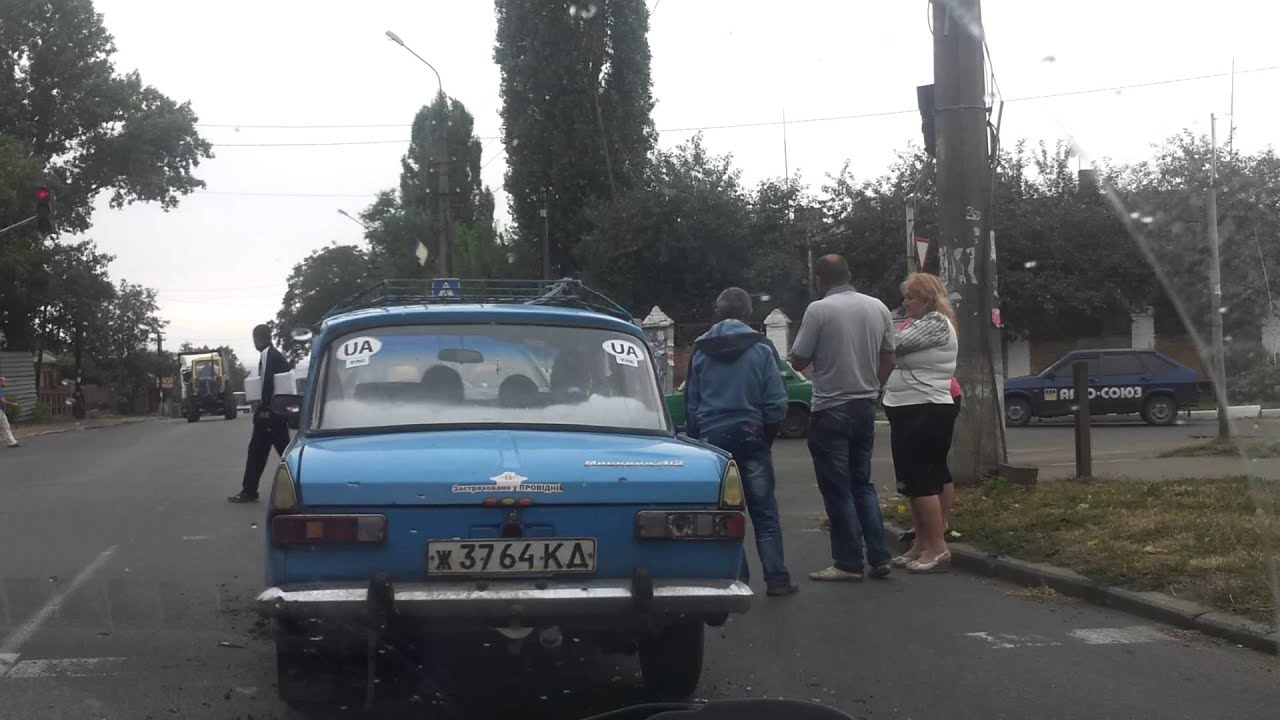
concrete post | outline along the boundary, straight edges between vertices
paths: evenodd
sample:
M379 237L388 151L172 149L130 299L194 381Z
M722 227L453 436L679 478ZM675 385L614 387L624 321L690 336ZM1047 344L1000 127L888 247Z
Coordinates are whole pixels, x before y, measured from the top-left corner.
M764 320L765 331L766 336L774 345L782 358L786 358L789 353L789 334L790 320L788 316L779 309L774 309Z
M1027 338L1010 336L1007 343L1007 358L1006 377L1010 378L1031 375L1031 343Z
M641 326L647 337L655 365L654 370L663 393L668 394L674 392L674 320L661 310L659 306L654 306L642 322Z
M1131 314L1131 348L1136 349L1155 349L1156 343L1154 320L1154 314L1152 308L1148 307L1141 311Z
M1272 363L1280 359L1280 317L1273 312L1265 316L1261 323L1261 342Z

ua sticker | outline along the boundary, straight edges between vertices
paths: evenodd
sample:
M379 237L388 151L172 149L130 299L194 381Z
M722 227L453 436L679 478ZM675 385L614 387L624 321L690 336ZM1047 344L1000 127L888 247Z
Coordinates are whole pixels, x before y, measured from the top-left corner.
M617 339L611 339L604 342L602 346L605 352L612 356L618 364L637 368L644 358L644 352L640 346L627 340Z
M336 358L345 362L345 368L351 368L369 365L370 358L381 350L382 344L377 338L369 337L357 337L345 341L339 345L336 351Z

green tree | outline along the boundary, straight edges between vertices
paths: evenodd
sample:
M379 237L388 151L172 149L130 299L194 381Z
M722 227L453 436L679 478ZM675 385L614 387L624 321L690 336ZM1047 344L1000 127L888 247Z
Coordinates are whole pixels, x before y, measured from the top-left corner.
M592 201L607 198L614 189L621 191L640 179L654 142L647 10L643 0L604 0L566 5L562 0L496 1L497 33L494 58L501 70L503 138L509 160L505 184L515 225L515 240L521 257L539 257L543 206L547 205L551 262L558 276L572 274L581 258L596 252L590 248L579 248L579 241L593 232L584 214Z
M1042 143L1033 152L1023 143L1005 155L996 187L995 227L999 252L1002 317L1011 329L1039 339L1078 338L1128 331L1130 313L1149 304L1155 277L1122 221L1097 190L1080 187L1069 147L1063 142L1051 148Z
M145 407L138 404L145 399L148 388L153 387L156 376L163 370L163 358L148 346L154 341L154 332L168 324L159 318L155 290L121 280L117 285L101 331L86 348L114 390L122 412L141 412Z
M369 264L365 251L353 245L339 245L335 244L316 251L294 266L287 281L287 289L276 319L276 335L278 348L295 363L307 354L309 344L293 339L291 332L297 328L311 328L320 322L326 312L367 285Z
M1212 149L1209 137L1186 131L1165 141L1153 158L1117 172L1119 213L1124 219L1137 247L1145 250L1142 261L1157 269L1165 281L1154 293L1158 324L1169 330L1193 329L1207 335L1210 324L1209 250L1206 199L1209 184ZM1280 268L1280 157L1270 148L1251 154L1218 148L1218 215L1225 333L1236 338L1259 339L1259 318L1276 302L1269 296L1267 272Z
M7 78L0 86L0 178L0 192L8 196L16 182L27 186L14 203L0 203L0 227L22 220L32 213L33 170L56 194L57 224L62 231L80 232L90 227L93 199L107 191L113 208L136 202L159 202L166 210L177 206L180 197L204 186L192 173L202 159L212 157L211 146L195 132L196 117L188 103L177 103L144 83L137 73L117 74L112 58L117 49L90 0L13 0L0 4L0 76ZM24 229L3 237L7 267L0 278L0 306L10 347L31 347L35 314L49 299L13 289L29 280L22 274L49 262L53 252L34 238L34 230Z
M402 160L399 189L383 191L371 206L362 213L362 219L369 228L366 237L370 244L369 261L374 276L380 279L422 277L424 272L438 274L439 244L443 220L438 206L440 161L439 138L441 123L445 123L450 165L450 209L453 232L454 273L460 276L489 277L492 256L506 257L506 251L494 228L494 201L492 193L481 181L482 144L474 134L474 118L461 102L441 94L416 114L412 128L410 146ZM425 244L430 254L427 271L420 267L414 251L418 239Z
M656 151L642 181L612 197L595 201L585 218L593 230L584 241L583 275L590 283L636 313L644 313L655 303L680 320L710 320L715 296L728 285L744 285L742 269L748 266L753 252L744 239L751 212L749 199L728 156L711 155L698 137L670 151Z

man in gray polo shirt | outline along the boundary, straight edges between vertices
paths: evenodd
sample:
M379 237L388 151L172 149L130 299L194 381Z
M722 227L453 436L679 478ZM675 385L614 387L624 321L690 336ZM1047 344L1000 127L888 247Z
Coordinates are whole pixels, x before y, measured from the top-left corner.
M891 313L883 302L854 290L847 260L838 255L825 255L815 264L814 275L821 299L807 306L790 358L797 371L813 365L813 395L808 441L817 481L830 523L832 566L808 576L817 581L855 581L864 578L863 544L873 578L889 575L891 556L885 544L883 522L875 487L871 482L871 460L874 442L876 404L879 392L895 364Z

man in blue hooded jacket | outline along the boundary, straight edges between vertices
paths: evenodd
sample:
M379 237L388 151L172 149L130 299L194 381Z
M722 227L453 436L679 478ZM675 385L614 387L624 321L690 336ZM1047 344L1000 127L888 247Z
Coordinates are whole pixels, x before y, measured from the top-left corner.
M781 528L775 493L775 476L770 449L787 411L787 398L776 349L764 335L746 325L753 315L750 294L736 286L723 291L716 300L717 324L696 340L685 385L687 434L730 452L741 471L748 512L751 517L768 596L790 595L797 591L785 566ZM749 576L745 556L741 574L745 581Z

